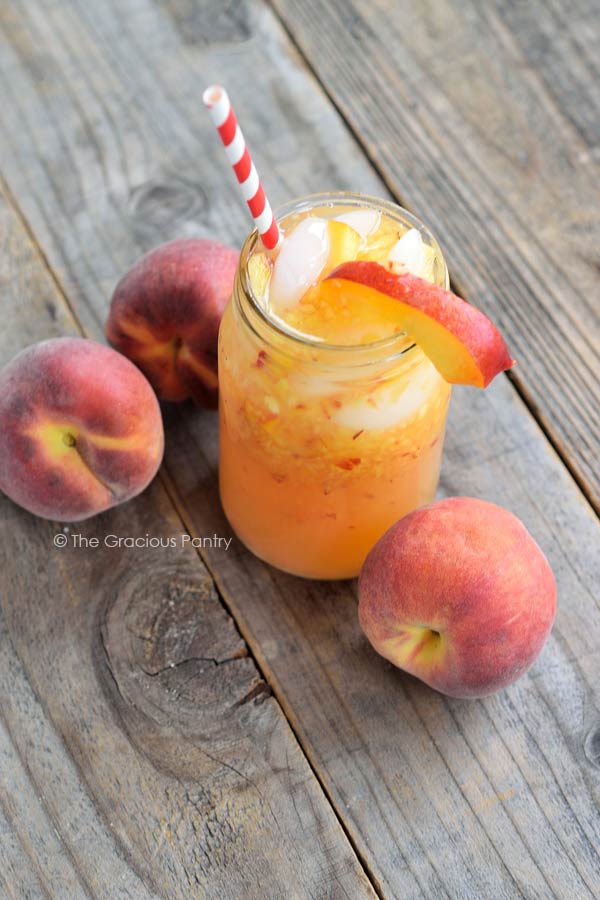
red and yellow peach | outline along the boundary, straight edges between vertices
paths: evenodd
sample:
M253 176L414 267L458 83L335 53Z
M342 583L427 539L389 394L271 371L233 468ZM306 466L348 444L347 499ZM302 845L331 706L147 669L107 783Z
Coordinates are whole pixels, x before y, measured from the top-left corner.
M113 294L106 332L109 342L142 370L161 399L180 402L191 397L200 405L210 408L216 408L218 393L217 357L218 331L224 308L232 290L239 254L228 246L212 241L200 239L178 239L162 245L144 255L119 282Z
M41 342L22 351L0 373L0 489L18 504L36 515L60 521L78 521L125 501L141 492L154 477L162 459L164 443L162 420L157 399L148 381L132 363L114 350L90 340L66 337Z
M365 635L379 654L443 693L460 698L481 697L506 686L521 676L535 661L553 625L556 603L556 586L552 571L543 553L516 516L493 504L471 498L457 497L433 503L406 516L388 530L367 556L359 578L359 620Z

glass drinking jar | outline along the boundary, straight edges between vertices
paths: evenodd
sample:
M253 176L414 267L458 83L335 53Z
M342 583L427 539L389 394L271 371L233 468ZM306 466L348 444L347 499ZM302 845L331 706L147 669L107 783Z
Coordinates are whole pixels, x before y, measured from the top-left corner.
M239 538L256 556L292 574L321 579L356 577L367 553L387 528L410 511L433 500L437 488L450 388L422 351L402 333L360 345L335 346L295 331L270 313L253 293L247 264L260 239L253 230L242 249L232 297L224 313L219 338L220 495L227 518ZM275 214L285 231L286 218L312 214L331 216L359 208L375 209L398 225L399 232L416 227L433 254L433 277L440 286L448 287L448 272L437 242L417 219L396 205L359 194L333 193L309 196L286 205Z

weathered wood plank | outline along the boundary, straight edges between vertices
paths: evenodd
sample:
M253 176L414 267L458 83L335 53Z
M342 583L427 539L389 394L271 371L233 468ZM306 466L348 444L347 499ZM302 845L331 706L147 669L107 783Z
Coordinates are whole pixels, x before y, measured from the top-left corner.
M71 529L33 518L4 497L0 499L0 821L0 882L4 896L70 898L263 898L267 889L280 897L375 897L361 868L303 754L196 553L180 540L184 529L159 481L139 499ZM0 207L0 282L2 286L3 327L0 337L0 366L27 342L75 331L71 315L24 232L2 200ZM153 549L103 546L105 535L172 539L172 546ZM76 533L100 540L97 548L84 549L73 544ZM65 549L52 547L56 533L68 536Z
M36 865L26 854L14 830L13 822L5 816L4 812L0 810L0 841L2 848L2 869L0 873L0 885L1 895L9 900L19 900L23 897L27 900L47 896L36 874ZM77 898L81 897L81 893L74 892L73 896Z
M475 494L502 503L521 515L550 557L559 579L561 607L553 640L532 673L513 689L480 704L445 701L376 657L359 634L352 586L301 582L263 566L243 549L204 555L251 648L269 678L359 850L387 897L592 897L597 873L599 780L592 736L600 726L597 648L600 625L593 585L599 574L597 522L505 378L484 394L458 390L452 409L442 491ZM17 22L0 18L8 41L2 55L19 50L8 68L14 85L3 134L5 170L11 186L89 332L99 336L113 283L140 250L178 234L215 235L238 242L246 231L246 220L209 124L198 109L200 85L224 77L240 107L248 111L243 123L277 202L311 190L351 186L383 195L385 191L269 14L260 4L241 5L231 40L205 46L200 27L192 27L183 46L181 30L188 4L170 3L162 9L142 0L117 17L110 7L42 5ZM189 527L202 535L225 529L216 489L216 434L214 418L185 407L169 410L167 468L171 490ZM27 152L29 141L43 144L46 153ZM44 40L47 55L42 61L35 38ZM44 90L34 79L43 62ZM27 139L15 134L20 122Z
M600 38L600 12L596 0L578 0L568 6L543 0L524 3L441 0L425 4L406 4L380 0L366 4L356 0L271 0L282 19L396 197L435 226L458 288L499 322L519 363L513 376L598 511L600 507L600 362L600 217L598 46Z
M511 689L480 703L445 700L374 656L359 632L353 586L305 583L267 568L239 546L224 558L207 552L208 564L268 675L311 759L386 896L593 897L600 872L600 770L593 754L584 752L600 729L599 659L600 611L594 587L600 577L600 535L596 520L510 386L502 380L484 394L457 393L451 413L441 493L480 496L508 507L523 519L550 558L559 584L560 609L551 641L531 673ZM216 457L207 416L173 413L168 421L170 447L168 464L189 526L200 534L227 526L217 511Z

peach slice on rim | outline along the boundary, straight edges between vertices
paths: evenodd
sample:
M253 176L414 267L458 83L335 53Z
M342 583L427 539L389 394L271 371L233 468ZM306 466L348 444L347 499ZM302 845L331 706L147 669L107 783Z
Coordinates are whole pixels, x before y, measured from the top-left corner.
M447 382L485 388L498 373L511 367L514 363L499 331L483 313L453 293L409 273L396 274L378 263L366 261L350 261L342 264L329 274L328 279L340 281L348 295L377 305L378 312L390 319L394 317L427 355Z

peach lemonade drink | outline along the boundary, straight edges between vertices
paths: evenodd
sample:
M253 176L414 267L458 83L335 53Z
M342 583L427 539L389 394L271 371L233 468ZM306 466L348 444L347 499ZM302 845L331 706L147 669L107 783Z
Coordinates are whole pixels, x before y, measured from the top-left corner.
M438 481L450 387L420 348L404 333L393 304L372 303L368 287L327 277L339 264L353 260L373 260L396 272L408 272L447 288L447 270L437 242L417 220L393 204L353 194L325 194L298 201L279 211L278 220L284 239L276 251L266 251L254 231L242 250L234 291L221 324L219 348L220 430L220 492L226 515L239 537L257 556L286 571L308 577L328 579L355 577L373 544L400 517L433 499Z

